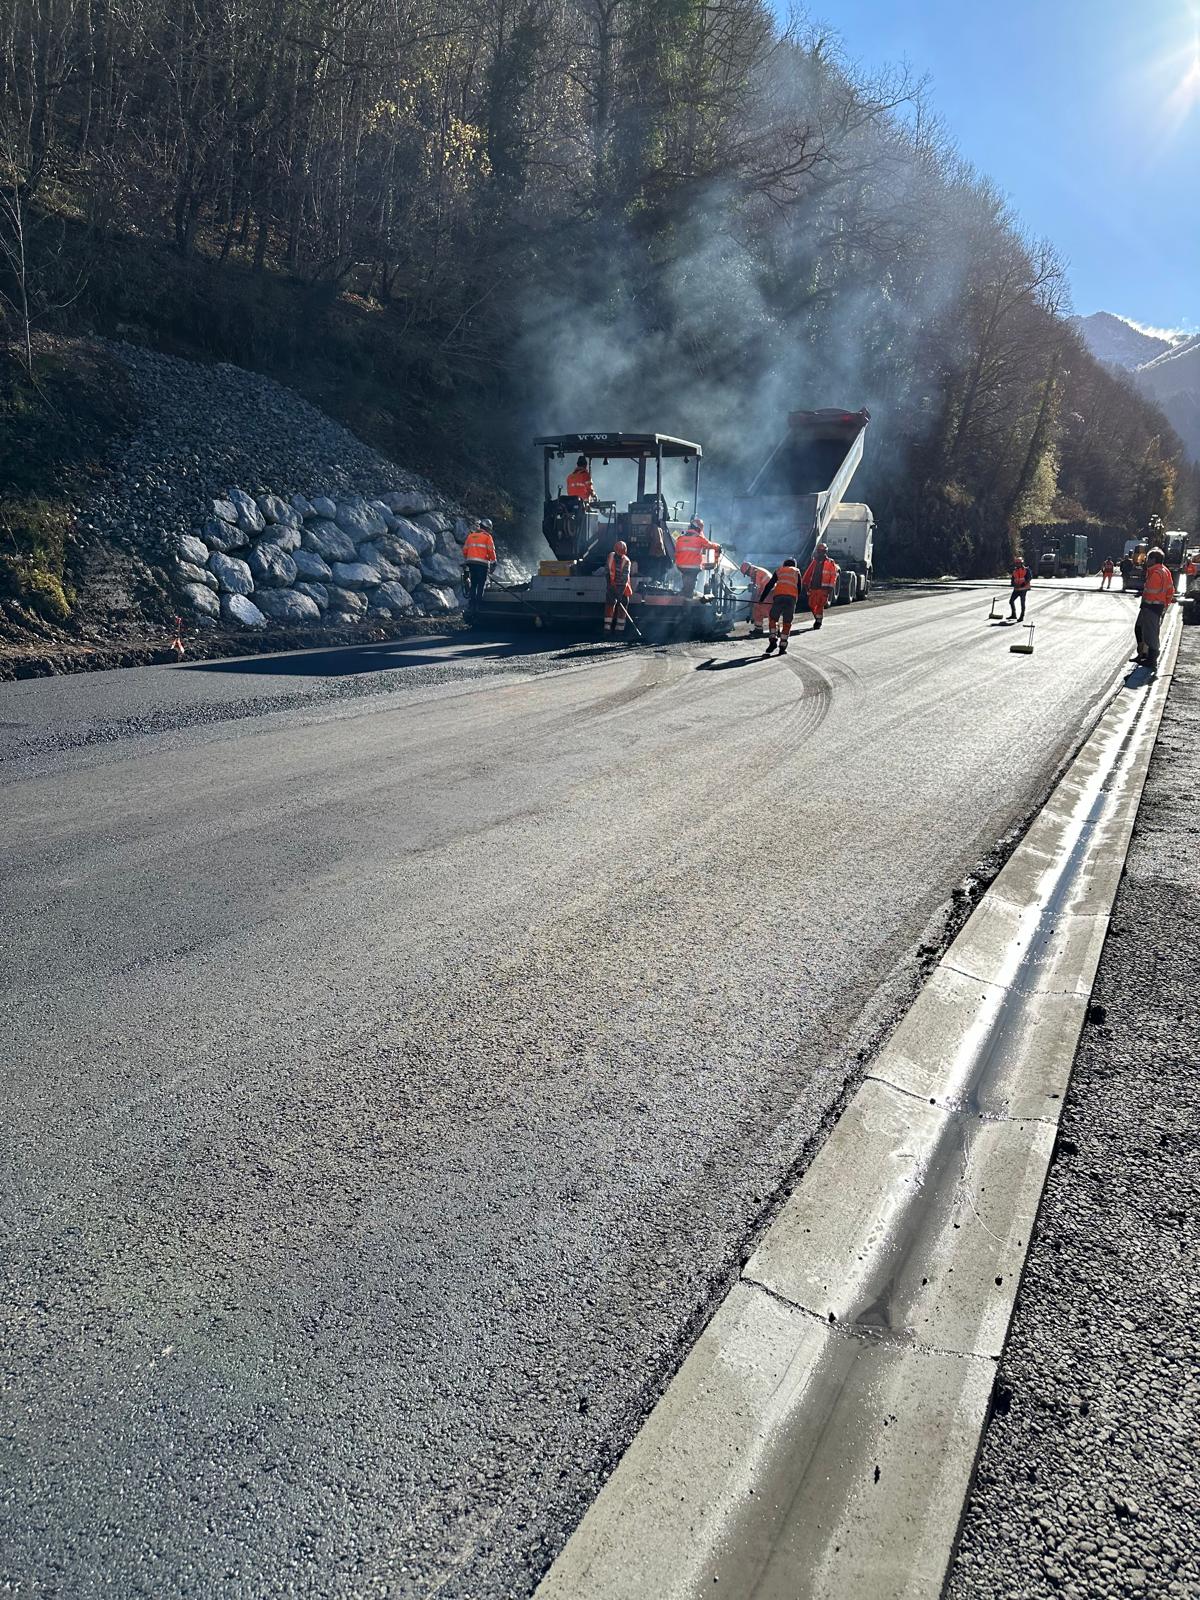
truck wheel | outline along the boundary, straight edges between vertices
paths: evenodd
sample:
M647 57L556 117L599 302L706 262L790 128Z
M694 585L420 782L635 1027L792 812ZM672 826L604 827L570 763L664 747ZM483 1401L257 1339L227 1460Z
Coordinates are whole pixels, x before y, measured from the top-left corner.
M857 599L857 575L851 572L845 574L844 578L845 584L845 604L851 604Z
M869 577L865 574L861 574L858 579L858 592L857 597L860 601L867 599L869 591L870 583Z

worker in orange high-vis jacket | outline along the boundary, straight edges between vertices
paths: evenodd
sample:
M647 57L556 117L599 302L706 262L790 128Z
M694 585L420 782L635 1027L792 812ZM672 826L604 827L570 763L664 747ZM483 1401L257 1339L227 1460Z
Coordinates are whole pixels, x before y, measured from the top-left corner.
M675 538L675 562L680 574L683 593L689 596L694 594L696 582L703 567L714 563L721 553L721 546L712 542L705 536L703 519L693 515L686 531ZM711 552L713 558L711 563L707 559Z
M788 641L801 591L801 576L795 558L787 558L769 579L759 598L764 601L771 597L769 615L769 637L764 655L772 655L778 646L781 655L787 653Z
M827 546L823 543L817 543L813 557L801 578L802 586L814 619L813 626L814 631L821 628L825 607L832 602L836 592L840 568L828 557Z
M1105 558L1102 564L1101 571L1101 583L1100 587L1102 591L1107 588L1111 589L1112 580L1114 575L1115 567L1112 558Z
M614 634L618 629L618 621L622 629L629 617L627 603L632 594L632 566L625 541L617 541L607 560L607 584L605 606L605 624Z
M568 476L566 486L568 495L585 502L591 502L594 497L594 487L589 465L586 457L582 455L578 457L575 469Z
M770 606L761 600L763 589L770 580L771 575L768 569L756 565L748 561L742 561L740 568L741 573L747 579L749 586L750 605L751 637L762 637Z
M490 575L497 561L491 520L483 519L468 532L463 544L462 553L468 574L469 604L476 605L483 599Z
M1020 557L1012 564L1011 573L1010 606L1009 619L1024 621L1027 595L1032 583L1032 571ZM1017 615L1018 603L1020 612L1019 619Z
M1162 620L1176 596L1175 578L1165 562L1164 552L1156 547L1147 552L1143 589L1135 626L1136 660L1154 675L1157 671Z

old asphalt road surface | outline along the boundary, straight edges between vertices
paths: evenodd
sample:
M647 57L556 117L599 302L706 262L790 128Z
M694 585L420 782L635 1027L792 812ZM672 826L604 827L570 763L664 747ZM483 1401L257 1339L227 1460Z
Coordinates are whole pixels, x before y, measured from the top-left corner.
M4 874L0 921L6 1093L0 1203L5 1242L0 1590L25 1596L518 1596L529 1592L678 1363L790 1173L809 1158L835 1106L919 976L918 946L937 937L956 886L1038 802L1126 656L1132 603L1063 584L1035 592L1036 655L1010 655L1015 631L989 626L978 590L833 612L819 637L802 629L786 662L758 660L750 643L649 650L555 647L528 655L470 637L0 686Z

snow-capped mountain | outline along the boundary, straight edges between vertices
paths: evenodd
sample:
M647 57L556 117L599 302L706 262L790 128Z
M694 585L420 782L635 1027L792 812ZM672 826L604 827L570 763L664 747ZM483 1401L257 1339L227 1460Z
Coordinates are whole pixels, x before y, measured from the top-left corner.
M1092 354L1105 363L1133 370L1172 350L1175 336L1151 333L1125 318L1103 311L1084 317L1073 317L1073 322Z
M1192 459L1200 463L1200 335L1151 333L1129 320L1106 312L1072 319L1092 355L1103 362L1130 372L1141 391L1158 403L1182 439Z

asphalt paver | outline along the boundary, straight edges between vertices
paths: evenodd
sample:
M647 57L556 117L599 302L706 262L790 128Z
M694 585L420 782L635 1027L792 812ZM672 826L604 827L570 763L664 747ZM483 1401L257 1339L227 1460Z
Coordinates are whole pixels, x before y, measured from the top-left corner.
M998 1407L988 1427L946 1592L947 1600L1102 1600L1139 1594L1193 1600L1200 1592L1200 1496L1196 1453L1200 1424L1200 1082L1196 1041L1200 1000L1200 634L1187 628L1063 1114L1056 1150L997 1383Z
M18 1595L502 1597L526 1595L590 1502L916 984L970 878L1040 801L1122 667L1132 619L1130 601L1065 584L1040 596L1036 655L1014 657L977 591L832 612L819 636L801 627L784 662L743 641L648 650L452 639L0 685L4 875L0 909L7 1107L1 1205L6 1246L0 1584Z

